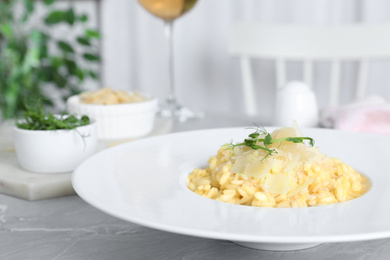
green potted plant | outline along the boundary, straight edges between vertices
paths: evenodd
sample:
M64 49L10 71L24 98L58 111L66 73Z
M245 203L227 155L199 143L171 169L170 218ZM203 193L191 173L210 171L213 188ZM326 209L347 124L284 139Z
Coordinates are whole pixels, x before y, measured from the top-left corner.
M0 2L0 121L18 116L26 109L25 104L33 100L40 100L42 104L49 108L53 106L53 100L49 97L46 88L53 85L60 97L64 99L81 91L81 84L89 77L95 80L99 79L96 68L100 61L98 53L98 42L100 38L100 32L87 27L88 16L84 14L77 14L72 6L64 10L57 9L54 4L55 0L43 0L47 12L40 18L42 22L36 25L30 21L32 16L36 14L36 3L32 0L6 0ZM57 28L61 24L67 24L71 29L78 25L83 28L83 32L72 39L61 39L53 37L50 32ZM22 12L18 12L22 3Z

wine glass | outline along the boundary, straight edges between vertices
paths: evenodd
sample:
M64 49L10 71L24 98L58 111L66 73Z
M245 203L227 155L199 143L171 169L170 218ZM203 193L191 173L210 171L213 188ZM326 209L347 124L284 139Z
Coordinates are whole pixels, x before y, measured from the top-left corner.
M183 15L193 8L197 1L198 0L138 0L141 5L148 11L154 15L164 20L165 24L165 35L168 45L168 68L169 94L165 103L161 105L159 115L163 117L169 117L177 120L180 122L184 122L189 119L202 117L203 113L196 113L182 106L177 100L174 78L174 69L173 46L173 21L177 18Z

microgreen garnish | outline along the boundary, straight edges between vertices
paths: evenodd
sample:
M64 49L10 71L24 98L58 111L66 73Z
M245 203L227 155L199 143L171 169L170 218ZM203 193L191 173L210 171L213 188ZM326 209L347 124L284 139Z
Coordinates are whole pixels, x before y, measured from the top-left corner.
M51 112L45 113L39 102L34 106L25 105L27 109L24 113L24 120L16 121L16 127L27 130L47 130L74 129L79 134L83 141L85 150L86 146L85 137L90 136L80 133L77 128L78 127L88 125L90 124L90 120L88 116L84 115L79 118L73 115L65 114L60 115L62 116L54 116Z
M75 129L76 127L88 125L90 121L89 117L84 115L80 119L73 115L63 114L60 116L55 116L51 113L44 113L42 107L35 108L28 106L26 111L24 113L24 121L17 121L16 124L18 128L29 130L48 130L71 129Z
M245 139L244 142L235 144L232 142L225 147L228 149L232 149L236 147L242 146L246 146L251 148L254 150L263 150L267 152L265 156L261 159L263 160L269 156L270 156L278 152L274 149L268 147L275 143L290 142L297 143L301 143L305 144L304 140L308 140L310 146L314 146L314 140L309 137L288 137L276 139L273 139L270 133L263 127L256 126L256 131L248 135L249 138Z

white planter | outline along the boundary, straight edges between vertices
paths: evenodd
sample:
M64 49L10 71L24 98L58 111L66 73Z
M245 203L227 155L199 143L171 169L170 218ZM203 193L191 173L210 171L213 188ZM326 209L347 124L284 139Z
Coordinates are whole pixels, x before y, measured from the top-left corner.
M77 166L96 151L97 141L97 126L96 122L92 122L88 125L69 130L29 130L21 129L17 127L13 127L13 132L14 144L18 160L22 168L30 172L43 173L61 173L73 171Z

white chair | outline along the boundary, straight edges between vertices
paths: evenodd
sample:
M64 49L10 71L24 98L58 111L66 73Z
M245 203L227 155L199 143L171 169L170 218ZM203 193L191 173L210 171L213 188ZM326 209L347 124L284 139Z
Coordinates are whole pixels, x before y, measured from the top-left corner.
M331 61L331 83L329 89L329 105L335 105L339 103L340 81L340 66L342 61L359 61L359 72L355 95L357 99L365 96L369 69L369 61L375 59L390 58L390 23L384 24L373 24L325 25L266 24L240 22L233 25L230 34L228 51L230 55L239 57L242 75L244 97L246 113L250 115L255 115L257 110L255 101L254 88L250 58L271 59L276 60L276 77L277 87L285 86L286 80L286 60L299 60L303 62L303 80L312 87L313 61Z

